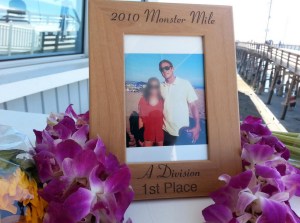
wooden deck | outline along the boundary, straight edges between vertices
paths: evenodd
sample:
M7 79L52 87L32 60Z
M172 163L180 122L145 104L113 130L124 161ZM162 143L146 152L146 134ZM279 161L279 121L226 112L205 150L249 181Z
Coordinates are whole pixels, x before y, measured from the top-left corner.
M273 131L287 132L287 130L286 129L274 115L261 99L257 96L252 88L238 75L237 77L237 81L238 91L243 93L250 97L251 100L257 109L262 118L270 130Z

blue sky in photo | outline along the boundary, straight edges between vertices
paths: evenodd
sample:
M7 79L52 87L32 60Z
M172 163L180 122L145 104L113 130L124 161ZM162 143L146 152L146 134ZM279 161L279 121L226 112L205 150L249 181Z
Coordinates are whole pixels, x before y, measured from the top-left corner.
M158 64L161 60L166 59L172 62L175 69L175 75L182 78L188 80L195 87L200 88L204 87L204 54L150 54L130 53L125 55L125 77L126 81L141 81L146 82L151 77L155 77L159 78L162 83L164 80L159 70Z

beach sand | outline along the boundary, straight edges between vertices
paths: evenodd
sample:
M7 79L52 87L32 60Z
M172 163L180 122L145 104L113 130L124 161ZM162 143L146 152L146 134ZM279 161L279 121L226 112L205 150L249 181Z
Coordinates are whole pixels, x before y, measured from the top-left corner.
M126 115L126 128L130 127L129 126L129 120L128 120L131 113L134 111L138 112L138 105L139 101L142 96L142 92L125 92L125 97ZM198 97L197 103L199 110L201 119L205 119L205 103L204 90L202 89L195 89L196 93Z

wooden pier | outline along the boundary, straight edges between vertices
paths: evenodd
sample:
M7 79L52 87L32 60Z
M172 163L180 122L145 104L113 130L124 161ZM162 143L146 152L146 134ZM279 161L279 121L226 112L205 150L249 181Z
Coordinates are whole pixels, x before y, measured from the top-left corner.
M273 94L275 93L279 96L284 96L285 98L281 114L280 119L284 120L291 101L294 96L299 97L300 95L300 53L291 52L288 50L275 47L271 45L247 42L236 42L237 70L238 74L254 89L257 94L261 94L264 92L268 92L268 98L265 104L271 104Z

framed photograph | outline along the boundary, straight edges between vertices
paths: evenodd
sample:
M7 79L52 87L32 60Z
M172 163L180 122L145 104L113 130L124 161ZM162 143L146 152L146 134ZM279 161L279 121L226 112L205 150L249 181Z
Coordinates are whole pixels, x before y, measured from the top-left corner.
M239 124L237 97L232 11L231 7L223 6L122 2L104 2L95 0L90 2L90 104L91 134L101 136L110 151L117 155L121 161L128 164L131 170L133 186L136 200L166 198L204 196L219 187L218 176L225 172L235 174L241 171Z
M204 61L202 37L198 36L170 36L148 35L124 35L125 82L126 132L126 163L164 162L175 161L208 160L205 108L205 94Z

